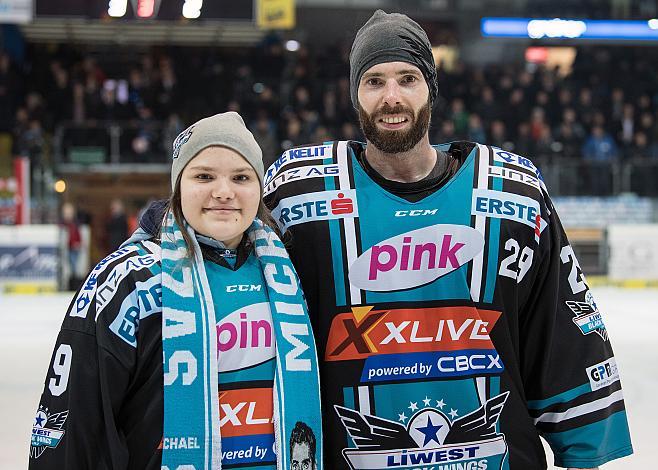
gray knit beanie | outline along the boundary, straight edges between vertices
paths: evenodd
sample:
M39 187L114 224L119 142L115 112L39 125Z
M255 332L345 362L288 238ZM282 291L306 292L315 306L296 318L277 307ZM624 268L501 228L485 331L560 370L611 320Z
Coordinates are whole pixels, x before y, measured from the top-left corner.
M251 132L247 129L241 116L235 112L227 112L214 115L200 120L178 135L173 144L173 159L171 173L171 183L173 192L179 176L185 167L196 155L207 147L216 146L226 147L235 151L245 158L254 169L262 187L263 183L264 166L262 158L262 151Z
M417 23L405 15L396 13L388 14L381 10L377 10L373 15L361 28L357 33L350 52L350 88L352 103L358 110L358 88L361 77L372 66L382 63L399 61L409 63L419 68L428 84L431 104L435 102L438 93L437 74L431 45L426 33Z

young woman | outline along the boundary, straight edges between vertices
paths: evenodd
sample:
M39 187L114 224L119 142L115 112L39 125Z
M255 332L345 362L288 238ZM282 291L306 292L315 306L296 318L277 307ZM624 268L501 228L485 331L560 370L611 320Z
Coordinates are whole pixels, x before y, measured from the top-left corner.
M179 135L174 144L172 172L172 194L157 238L139 230L117 250L95 266L70 306L57 341L33 427L30 454L30 469L147 469L192 470L229 468L288 469L293 465L289 444L301 426L310 428L319 454L322 448L317 361L314 342L300 285L282 243L267 224L270 218L261 200L263 169L261 150L237 113L225 113L202 119ZM321 454L311 458L321 468Z

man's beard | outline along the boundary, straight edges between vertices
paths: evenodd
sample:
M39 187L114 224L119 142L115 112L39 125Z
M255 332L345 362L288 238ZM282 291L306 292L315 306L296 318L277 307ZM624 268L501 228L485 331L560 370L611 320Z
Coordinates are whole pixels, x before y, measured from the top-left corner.
M430 119L430 107L428 102L419 110L417 115L411 110L401 105L395 107L391 107L387 104L377 111L370 115L359 105L359 118L362 130L367 140L373 144L376 148L385 153L400 153L409 151L415 146L428 131ZM393 114L401 114L406 113L411 114L411 128L406 131L396 130L382 130L377 127L377 122L382 116Z

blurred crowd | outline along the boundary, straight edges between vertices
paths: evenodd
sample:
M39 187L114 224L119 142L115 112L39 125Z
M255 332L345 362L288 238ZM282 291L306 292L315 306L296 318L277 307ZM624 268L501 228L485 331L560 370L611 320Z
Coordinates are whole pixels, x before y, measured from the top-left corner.
M129 52L125 48L89 53L71 46L51 47L30 46L29 61L18 65L0 52L0 133L11 138L13 153L39 158L53 141L64 150L83 144L109 149L113 144L112 124L120 130L113 151L121 154L122 161L166 162L172 140L190 122L218 111L233 110L242 113L270 161L288 147L336 139L362 139L356 116L349 97L348 47L339 45L314 51L303 46L291 53L276 37L268 37L260 47L251 49L171 48ZM439 66L440 97L433 114L431 141L435 143L466 139L495 145L532 158L562 158L607 161L658 158L658 52L652 47L587 46L579 48L571 72L564 74L557 68L528 64L470 67L459 62L450 69Z

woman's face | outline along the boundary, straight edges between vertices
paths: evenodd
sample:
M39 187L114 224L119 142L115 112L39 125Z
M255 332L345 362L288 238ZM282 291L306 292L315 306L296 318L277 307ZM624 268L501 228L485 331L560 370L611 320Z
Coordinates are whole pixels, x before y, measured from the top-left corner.
M240 242L244 233L253 221L257 213L261 196L259 180L253 167L238 153L225 147L208 147L202 151L187 164L181 175L180 187L182 212L186 220L197 233L222 242L229 248L236 248Z

